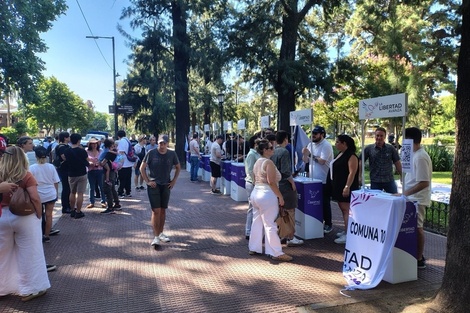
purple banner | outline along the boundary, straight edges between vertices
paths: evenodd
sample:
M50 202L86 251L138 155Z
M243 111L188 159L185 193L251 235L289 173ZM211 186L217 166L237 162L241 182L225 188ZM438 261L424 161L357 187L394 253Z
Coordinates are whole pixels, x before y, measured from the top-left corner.
M408 253L413 256L417 256L417 208L413 202L408 201L406 204L406 208L402 224L395 244L395 247L404 251Z
M239 186L243 188L245 188L245 178L246 176L244 163L232 163L231 168L231 181L233 181Z
M224 177L226 181L231 182L231 161L222 161L221 164L221 169L222 173L221 173L223 177Z
M203 154L202 159L204 166L205 171L211 172L210 163L210 156L208 155L204 155Z
M298 195L298 209L305 214L313 217L318 220L323 222L323 215L322 182L301 182L295 181L296 186Z
M186 160L189 164L190 160L190 152L188 151L186 155Z

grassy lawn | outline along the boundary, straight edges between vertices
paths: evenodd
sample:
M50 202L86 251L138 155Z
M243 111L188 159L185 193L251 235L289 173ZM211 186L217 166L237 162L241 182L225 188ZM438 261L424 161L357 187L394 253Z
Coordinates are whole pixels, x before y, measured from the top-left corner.
M451 185L452 183L452 172L433 172L432 178L432 182L435 183L447 184ZM365 172L365 178L366 184L370 184L369 172L367 169ZM397 180L399 179L399 175L395 175L395 179Z
M432 182L435 183L449 184L450 186L452 183L452 172L433 172L432 178Z

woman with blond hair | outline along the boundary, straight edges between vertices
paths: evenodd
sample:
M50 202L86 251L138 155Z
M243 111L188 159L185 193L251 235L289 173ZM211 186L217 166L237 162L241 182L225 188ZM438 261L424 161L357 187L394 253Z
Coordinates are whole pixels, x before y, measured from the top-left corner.
M12 192L2 192L2 216L0 220L0 271L2 277L0 281L0 296L11 294L17 294L21 296L23 301L28 301L45 294L50 285L47 273L42 241L41 221L42 213L41 203L37 188L37 181L28 170L28 162L22 149L13 145L5 150L0 160L0 181L14 183L27 190L35 209L36 213L25 216L17 216L11 213L9 209Z

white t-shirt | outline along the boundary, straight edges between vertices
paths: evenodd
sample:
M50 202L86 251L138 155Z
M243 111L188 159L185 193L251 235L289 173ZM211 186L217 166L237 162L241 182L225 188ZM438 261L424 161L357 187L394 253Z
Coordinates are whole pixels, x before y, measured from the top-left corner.
M332 145L326 140L322 139L319 143L314 143L310 142L307 146L307 148L310 152L313 157L312 159L309 158L310 162L309 167L309 176L315 179L321 180L323 184L326 184L327 175L329 170L330 163L334 158ZM324 160L326 160L325 164L321 165L313 159L316 157L319 157Z
M119 153L123 151L126 155L127 154L129 150L130 141L125 137L124 137L119 140L119 141L117 149ZM127 157L125 154L123 158L124 159L123 168L125 168L132 167L134 164L134 162L130 162L127 158Z
M428 154L423 147L414 152L413 157L413 173L405 173L405 189L407 190L418 184L421 181L429 181L429 186L418 192L407 197L412 201L417 201L421 205L430 206L431 202L431 190L432 168L432 162Z
M37 188L41 203L45 203L57 199L57 192L54 184L60 182L60 179L58 175L57 171L53 165L49 163L41 164L36 163L30 166L29 170L32 174L36 180L38 184Z
M211 144L210 157L210 161L220 165L222 156L222 151L221 147L216 140L215 142ZM220 157L216 156L219 155L220 155Z
M199 148L199 144L197 140L196 139L192 139L189 144L190 152L191 156L198 156L200 155Z

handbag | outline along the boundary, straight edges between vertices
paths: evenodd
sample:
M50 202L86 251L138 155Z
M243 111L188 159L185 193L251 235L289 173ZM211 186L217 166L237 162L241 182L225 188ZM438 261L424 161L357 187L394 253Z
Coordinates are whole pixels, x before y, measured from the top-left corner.
M21 181L17 183L19 186L16 191L14 191L10 200L9 208L11 213L18 216L25 216L30 215L36 212L35 208L32 202L28 191L24 188L20 186Z
M280 206L279 209L279 215L275 221L278 226L278 233L280 238L292 238L295 232L295 222L292 217L285 208Z

